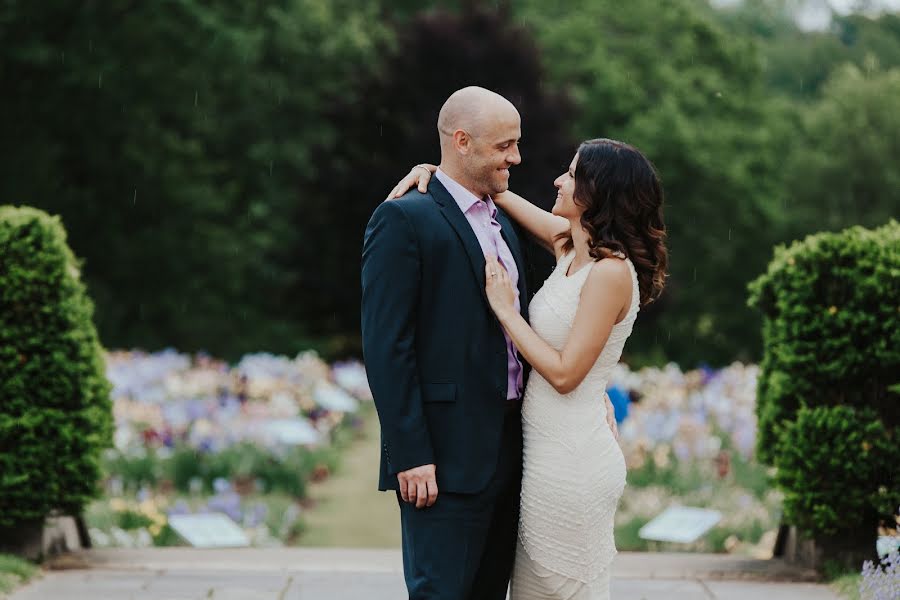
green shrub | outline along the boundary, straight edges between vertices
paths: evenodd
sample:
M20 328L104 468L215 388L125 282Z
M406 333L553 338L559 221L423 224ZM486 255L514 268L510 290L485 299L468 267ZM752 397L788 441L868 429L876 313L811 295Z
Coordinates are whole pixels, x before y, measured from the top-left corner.
M873 555L879 517L890 517L900 502L900 486L892 476L900 457L895 438L900 401L900 223L893 221L875 230L854 227L838 233L819 233L787 247L778 247L767 272L750 285L750 303L763 313L764 352L758 388L758 453L760 460L776 466L776 482L784 491L785 520L815 539L826 561L833 560L858 569L860 560Z
M178 491L185 493L191 492L191 480L196 479L202 482L205 492L213 492L213 481L219 478L230 480L249 478L260 482L264 493L283 492L297 498L305 497L308 480L317 466L324 466L330 473L336 469L340 452L335 448L327 446L319 448L294 447L277 454L250 442L243 442L214 453L201 451L185 446L179 446L170 454L164 457L153 448L139 455L127 455L117 450L107 453L103 465L106 476L119 478L127 491L135 492L143 487L154 487L163 479L169 479Z
M899 419L900 394L895 386L900 380L900 223L892 222L874 231L855 226L840 233L819 233L787 247L778 247L766 273L750 284L750 303L763 313L764 351L758 390L758 453L760 460L772 465L779 451L777 428L782 421L792 419L801 405L849 405L873 409L889 429L894 429Z
M0 595L11 591L16 587L32 578L39 569L33 564L16 556L5 554L0 554Z
M58 219L32 208L0 207L0 528L38 521L54 510L77 514L98 489L100 451L111 443L112 413L102 352L92 320L93 306L80 279L78 262L67 245L65 233Z
M135 492L143 487L155 487L160 480L163 467L162 459L158 457L155 449L149 448L141 452L127 455L116 449L105 452L101 462L104 475L112 474L120 478L125 489Z
M138 529L148 527L153 524L153 520L142 513L131 510L125 510L117 513L117 526L125 530Z
M880 515L892 513L900 496L900 482L891 477L900 455L896 443L873 411L856 409L846 406L827 407L822 406L813 408L801 407L794 420L781 427L776 458L776 482L785 490L784 511L786 519L810 536L829 538L864 536L874 552L874 534Z

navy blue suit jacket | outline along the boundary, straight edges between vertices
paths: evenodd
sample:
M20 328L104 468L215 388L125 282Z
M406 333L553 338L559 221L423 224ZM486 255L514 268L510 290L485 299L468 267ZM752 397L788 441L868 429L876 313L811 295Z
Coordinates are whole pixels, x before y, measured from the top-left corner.
M485 259L475 234L455 200L437 179L432 177L426 195L414 190L399 199L382 203L374 212L366 228L362 258L362 331L364 359L381 426L382 445L379 490L398 489L397 473L421 465L434 463L440 492L476 493L485 488L495 471L507 399L507 355L503 330L490 309L485 292ZM519 292L522 314L527 317L526 272L519 238L509 218L499 209L497 219L519 270Z

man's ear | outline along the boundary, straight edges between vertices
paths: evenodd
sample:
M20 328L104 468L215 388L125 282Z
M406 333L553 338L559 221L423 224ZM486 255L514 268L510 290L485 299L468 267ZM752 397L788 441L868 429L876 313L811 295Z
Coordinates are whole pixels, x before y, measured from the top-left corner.
M464 155L466 155L469 151L472 140L468 133L458 128L453 135L454 145L458 152Z

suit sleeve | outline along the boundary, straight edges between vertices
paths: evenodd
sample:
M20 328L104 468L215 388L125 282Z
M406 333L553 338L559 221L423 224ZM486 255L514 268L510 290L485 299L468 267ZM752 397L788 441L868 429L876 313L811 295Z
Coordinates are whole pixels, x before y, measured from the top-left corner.
M424 415L415 349L417 307L419 296L421 258L415 233L402 207L393 202L383 202L375 211L366 229L362 257L362 334L364 358L369 381L381 425L383 445L390 473L395 474L417 466L434 463L434 453Z

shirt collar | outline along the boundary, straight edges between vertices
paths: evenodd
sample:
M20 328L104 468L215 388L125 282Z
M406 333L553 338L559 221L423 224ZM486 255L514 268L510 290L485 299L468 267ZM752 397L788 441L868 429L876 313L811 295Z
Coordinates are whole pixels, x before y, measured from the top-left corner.
M437 178L444 186L453 198L463 213L465 214L474 206L478 204L481 200L462 185L438 168L435 174ZM487 196L486 203L491 219L496 218L497 209L491 197Z

